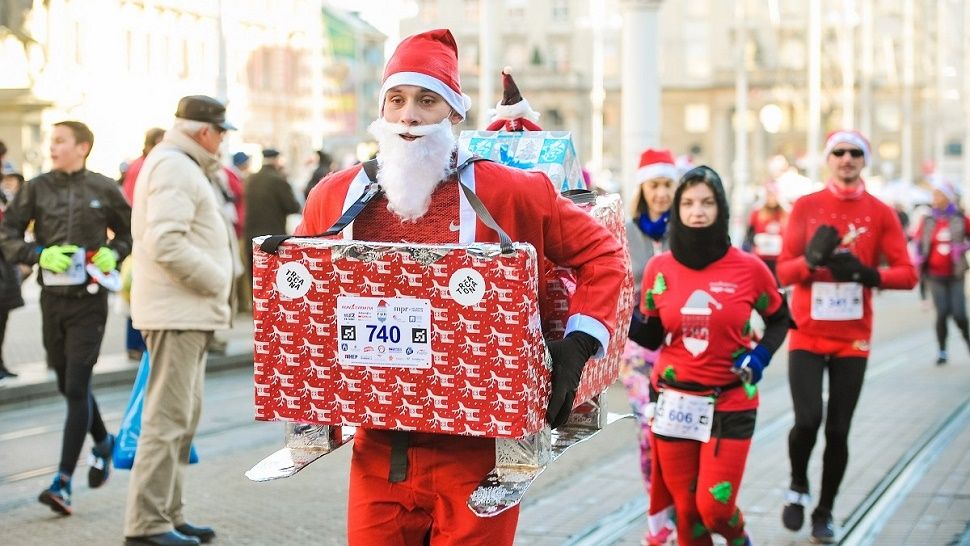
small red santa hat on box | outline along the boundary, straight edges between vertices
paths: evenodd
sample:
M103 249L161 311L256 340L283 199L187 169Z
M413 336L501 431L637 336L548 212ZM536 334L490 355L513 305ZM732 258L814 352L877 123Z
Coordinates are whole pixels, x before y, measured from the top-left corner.
M869 142L860 132L853 130L838 130L830 133L827 138L825 148L822 157L827 158L837 144L844 143L849 144L863 151L863 156L865 161L865 165L869 165L871 158L871 147Z
M532 109L529 104L522 96L511 75L511 67L506 66L502 71L503 97L492 112L491 121L486 130L492 131L505 130L510 132L527 131L538 131L543 130L536 123L541 115Z
M448 103L457 114L464 118L471 105L471 98L461 92L456 41L448 29L436 29L407 37L399 44L386 65L379 98L382 114L386 92L391 88L400 85L412 85L422 87L438 94Z
M676 165L672 153L667 149L659 149L647 148L640 156L639 168L636 172L636 179L637 183L642 183L648 180L659 178L667 178L677 182L680 176L680 170Z

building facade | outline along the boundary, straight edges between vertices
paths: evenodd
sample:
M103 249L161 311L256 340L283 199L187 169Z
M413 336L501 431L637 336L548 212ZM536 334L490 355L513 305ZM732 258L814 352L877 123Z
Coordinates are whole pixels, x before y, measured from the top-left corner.
M47 169L47 138L52 122L73 118L89 124L96 136L88 168L116 177L121 162L139 156L145 130L153 126L170 127L179 97L191 94L207 94L228 101L228 118L241 130L230 133L223 151L228 155L241 149L257 155L262 146L281 149L292 179L298 186L312 169L313 152L333 139L365 138L360 123L338 128L328 121L334 117L332 102L324 101L333 70L332 37L326 30L335 16L349 22L351 39L383 47L383 36L351 14L335 10L320 0L35 0L17 21L0 22L0 54L3 61L0 73L0 137L10 149L8 159L28 177ZM371 70L358 70L359 59L352 59L351 69L358 72L353 93L373 93L379 79ZM12 31L9 26L19 26L19 33Z

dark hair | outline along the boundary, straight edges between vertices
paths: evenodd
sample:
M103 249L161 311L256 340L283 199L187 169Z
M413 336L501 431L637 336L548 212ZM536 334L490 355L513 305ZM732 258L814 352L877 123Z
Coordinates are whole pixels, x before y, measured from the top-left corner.
M76 144L87 143L89 144L89 149L85 157L89 156L92 148L93 150L94 137L93 133L88 126L81 122L75 121L62 121L60 122L54 123L54 126L63 126L69 128L73 134Z
M25 177L21 173L15 172L9 172L4 174L3 174L2 178L12 177L16 179L18 183L18 190L25 182Z
M161 141L165 134L165 130L160 128L155 127L150 129L146 132L143 148L143 155L147 155L150 150Z
M8 150L4 142L0 140L0 160L4 157Z

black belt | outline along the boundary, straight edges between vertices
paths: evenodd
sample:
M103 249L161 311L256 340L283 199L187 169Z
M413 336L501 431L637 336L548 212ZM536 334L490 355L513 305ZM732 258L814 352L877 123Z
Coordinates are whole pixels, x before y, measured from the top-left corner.
M391 437L391 444L390 467L388 479L389 483L398 483L406 480L408 468L408 451L410 440L410 432L394 430L388 432Z

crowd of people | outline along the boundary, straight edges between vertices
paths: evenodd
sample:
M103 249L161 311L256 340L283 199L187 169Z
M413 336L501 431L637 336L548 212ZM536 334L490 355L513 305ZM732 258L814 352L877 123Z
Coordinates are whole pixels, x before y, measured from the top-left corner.
M729 200L717 171L707 166L681 169L670 150L649 148L640 158L626 236L639 301L628 332L618 332L615 301L624 275L624 249L601 225L556 192L545 175L483 161L458 165L454 128L464 121L471 100L461 91L457 45L449 30L435 30L404 38L386 65L376 119L369 127L379 146L376 180L382 191L352 225L355 240L441 244L498 241L498 232L460 213L465 182L512 240L528 242L553 263L576 270L576 288L564 339L549 342L553 368L547 420L553 429L564 423L587 359L602 355L612 336L628 336L621 376L637 419L642 477L650 500L644 544L710 545L715 533L734 545L753 544L737 499L757 420L759 385L776 351L788 340L788 380L795 417L788 441L791 478L781 512L782 525L795 532L803 528L809 506L812 539L826 544L837 540L832 512L849 457L848 436L871 349L874 289L912 289L921 277L937 309L938 364L946 363L947 322L951 316L970 347L964 288L969 222L961 210L956 185L934 178L932 211L915 230L913 260L897 213L868 192L861 173L873 154L866 137L852 130L834 131L823 145L829 176L823 188L788 204L775 184L764 184L762 201L750 215L742 248L733 247L728 233ZM65 516L72 511L72 478L86 435L93 437L89 487L100 487L108 477L114 438L106 429L90 385L107 315L107 276L123 268L130 294L129 349L133 359L148 351L151 363L138 449L128 493L124 533L127 544L184 545L213 541L214 529L189 523L182 505L183 473L202 407L205 359L218 330L229 328L253 268L252 237L285 233L287 216L301 211L276 149L263 148L261 169L250 173L251 156L238 151L225 166L219 156L229 123L223 103L197 94L179 100L172 127L147 131L143 155L130 164L122 185L84 167L95 137L82 122L66 121L52 127L51 170L25 183L4 180L0 249L0 345L8 311L22 304L20 282L38 264L45 350L67 404L60 466L39 500ZM349 544L512 544L519 511L513 508L494 518L479 518L463 507L470 492L495 464L493 439L372 429L363 427L354 440L347 518ZM322 234L358 201L371 180L362 165L330 173L330 157L320 151L318 169L307 184L299 235ZM816 502L806 470L824 420L823 473ZM762 317L763 329L752 328L752 314ZM0 362L0 378L14 374Z

